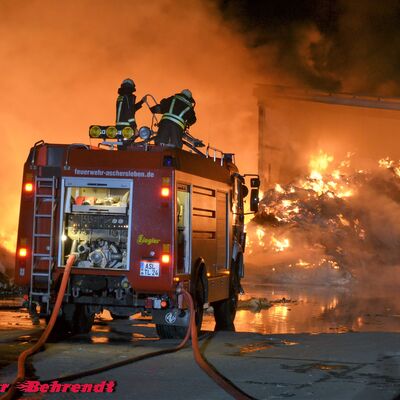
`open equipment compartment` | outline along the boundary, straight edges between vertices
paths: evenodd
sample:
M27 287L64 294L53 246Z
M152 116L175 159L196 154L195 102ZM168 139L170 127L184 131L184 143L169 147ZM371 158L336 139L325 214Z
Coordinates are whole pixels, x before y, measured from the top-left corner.
M77 255L74 266L80 268L129 270L129 264L131 225L131 209L133 189L133 180L118 179L81 178L64 177L62 181L60 232L58 266L64 266L68 256L73 252Z

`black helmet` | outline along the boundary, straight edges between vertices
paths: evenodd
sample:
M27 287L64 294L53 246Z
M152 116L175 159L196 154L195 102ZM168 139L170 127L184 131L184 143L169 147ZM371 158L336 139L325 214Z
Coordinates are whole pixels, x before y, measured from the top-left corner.
M118 88L118 92L120 95L124 95L132 93L136 91L136 89L135 84L133 80L129 78L123 80L119 89Z
M188 89L184 89L179 93L185 96L192 104L194 107L196 103L193 97L192 92Z
M124 85L135 87L135 84L133 80L129 78L125 79L122 82L121 86Z
M189 89L184 89L181 91L181 95L182 94L188 98L188 99L192 99L193 98L192 93Z

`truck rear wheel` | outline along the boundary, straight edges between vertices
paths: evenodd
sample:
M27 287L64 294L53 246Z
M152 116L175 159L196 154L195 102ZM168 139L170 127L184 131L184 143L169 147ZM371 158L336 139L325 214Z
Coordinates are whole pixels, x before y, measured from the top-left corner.
M235 331L234 321L236 313L237 304L238 298L238 294L231 294L229 298L224 300L219 301L212 304L214 311L214 316L216 324L215 327L215 331Z
M95 314L90 311L89 306L82 304L77 304L75 312L73 318L73 323L72 334L85 334L90 332L94 321Z
M238 300L238 296L240 288L239 268L240 264L243 260L240 254L237 259L234 263L230 276L229 293L229 298L215 302L211 304L214 310L215 327L215 331L235 331L234 321L236 314Z
M67 322L63 316L59 316L56 320L56 321L50 334L48 340L49 342L61 340L61 339L68 338L71 334L71 325ZM49 320L50 319L46 317L46 323L48 324Z
M59 340L70 337L74 332L74 327L73 316L76 310L74 305L68 305L62 305L62 312L58 316L49 337L50 341L55 340ZM45 319L46 319L46 324L49 324L50 319L51 315L47 315Z
M205 297L204 284L202 276L198 276L196 280L192 294L193 299L194 303L195 313L195 321L198 335L200 333L203 319L204 307Z
M76 334L84 334L89 333L94 322L95 314L89 311L89 306L82 304L72 305L74 304L63 305L63 312L57 319L51 333L51 339L58 340ZM50 320L50 316L46 317L47 324Z
M115 320L128 320L130 316L124 315L114 314L116 313L110 312L110 314L114 321Z
M110 313L112 318L114 319L112 320L129 320L129 316L124 316L118 315L111 313Z

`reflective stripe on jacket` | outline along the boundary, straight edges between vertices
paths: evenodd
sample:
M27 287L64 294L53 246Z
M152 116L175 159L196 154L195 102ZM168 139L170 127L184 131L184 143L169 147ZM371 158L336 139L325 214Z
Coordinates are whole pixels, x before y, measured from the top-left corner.
M135 122L135 119L133 115L135 111L134 108L134 100L135 100L133 96L124 95L120 95L117 99L117 105L116 124L119 125L128 126Z
M177 124L183 129L185 129L185 125L186 125L185 121L183 117L185 113L191 109L193 107L191 102L183 97L176 94L173 98L168 112L164 113L161 119L161 120L166 119L167 119ZM187 107L178 114L174 114L173 112L176 101L177 100L181 101L186 104L187 104Z

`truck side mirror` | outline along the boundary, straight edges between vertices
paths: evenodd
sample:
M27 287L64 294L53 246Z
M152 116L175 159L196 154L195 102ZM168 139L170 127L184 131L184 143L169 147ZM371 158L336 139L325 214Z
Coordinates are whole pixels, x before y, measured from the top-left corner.
M250 201L250 210L255 213L258 211L259 197L259 189L257 188L258 189L253 189L251 190Z
M260 179L258 178L251 178L250 181L251 187L254 188L259 188L260 186Z

